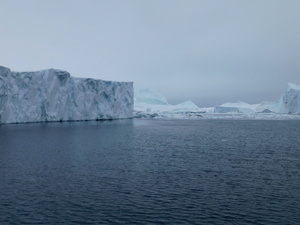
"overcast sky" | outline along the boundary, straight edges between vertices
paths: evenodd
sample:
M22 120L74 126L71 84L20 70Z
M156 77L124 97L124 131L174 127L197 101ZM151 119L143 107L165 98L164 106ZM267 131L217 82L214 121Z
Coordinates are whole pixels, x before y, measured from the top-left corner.
M300 84L300 0L123 0L0 0L0 65L8 67L15 71L28 71L52 68L67 70L72 76L97 78L106 80L133 81L136 89L147 88L158 90L173 104L192 99L198 106L212 106L226 102L245 101L249 103L256 103L266 100L272 101L277 100L288 82Z

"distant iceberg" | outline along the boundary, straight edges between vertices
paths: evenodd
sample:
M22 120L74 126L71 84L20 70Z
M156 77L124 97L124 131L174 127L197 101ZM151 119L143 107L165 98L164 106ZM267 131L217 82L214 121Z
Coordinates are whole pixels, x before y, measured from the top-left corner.
M178 111L199 111L199 107L191 101L189 100L184 102L183 102L176 105L175 104L175 109L173 110Z
M227 112L252 113L269 113L271 112L281 114L300 114L300 86L299 86L295 84L289 83L286 88L284 93L281 96L278 101L274 102L264 102L257 104L249 104L244 102L230 103L225 103L219 106L216 106L214 112L221 112L222 108L224 113L227 109Z
M50 69L33 72L13 72L8 68L0 66L0 123L23 123L30 122L63 121L93 120L108 119L133 118L133 82L116 82L91 79L77 78L71 77L68 72L54 69Z
M225 103L218 106L202 108L200 108L191 101L186 101L176 105L171 105L163 95L156 91L145 89L139 92L135 98L134 109L134 115L139 118L163 118L186 119L205 118L218 119L227 118L250 119L300 119L300 86L293 84L289 84L284 93L277 102L269 102L265 101L257 104L250 104L243 102L229 103Z
M238 113L240 112L238 107L234 107L222 106L218 106L214 107L214 113Z
M169 104L166 98L160 93L156 91L149 89L143 89L138 91L135 98L134 107L134 111L135 117L142 118L174 118L178 119L183 118L192 118L202 116L197 113L204 112L195 104L191 101L186 101L176 105Z
M216 113L226 113L227 110L227 112L246 113L254 113L263 112L266 110L272 111L276 111L276 103L272 102L264 102L257 104L250 104L243 102L239 101L241 102L231 103L225 103L221 105L217 106L215 106L215 108L214 112Z
M138 89L138 94L136 95L135 102L138 103L143 103L153 105L169 105L166 98L161 94L157 91L156 91L149 89L140 89L139 91Z

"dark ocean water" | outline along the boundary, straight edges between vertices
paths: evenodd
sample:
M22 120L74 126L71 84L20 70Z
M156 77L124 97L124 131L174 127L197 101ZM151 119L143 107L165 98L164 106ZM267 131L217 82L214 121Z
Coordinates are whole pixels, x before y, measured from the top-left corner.
M59 123L0 125L0 224L221 224L300 224L300 121L193 120L123 120L119 121Z

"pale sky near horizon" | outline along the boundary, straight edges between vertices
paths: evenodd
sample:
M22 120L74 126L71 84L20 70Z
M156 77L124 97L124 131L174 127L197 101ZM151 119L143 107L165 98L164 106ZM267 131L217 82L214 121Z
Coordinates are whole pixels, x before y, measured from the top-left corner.
M201 107L212 106L228 102L244 101L250 103L258 103L262 101L276 101L288 83L300 84L300 0L150 0L0 0L0 51L0 65L10 68L14 71L29 71L51 68L62 69L70 72L72 76L121 81L134 81L135 89L148 88L157 90L167 97L169 102L175 104L187 100L191 100Z

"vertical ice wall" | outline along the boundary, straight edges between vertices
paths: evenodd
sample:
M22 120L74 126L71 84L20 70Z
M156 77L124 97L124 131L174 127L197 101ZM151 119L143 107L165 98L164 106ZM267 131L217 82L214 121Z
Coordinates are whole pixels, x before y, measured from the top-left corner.
M56 121L90 120L107 119L131 118L133 110L133 82L115 82L91 79L75 78L70 76L69 72L53 69L44 70L35 72L12 72L10 69L0 66L0 123L16 123L33 122Z
M278 108L277 111L279 113L299 114L300 114L300 86L290 83L289 83L286 89L284 94L282 95L277 103Z

